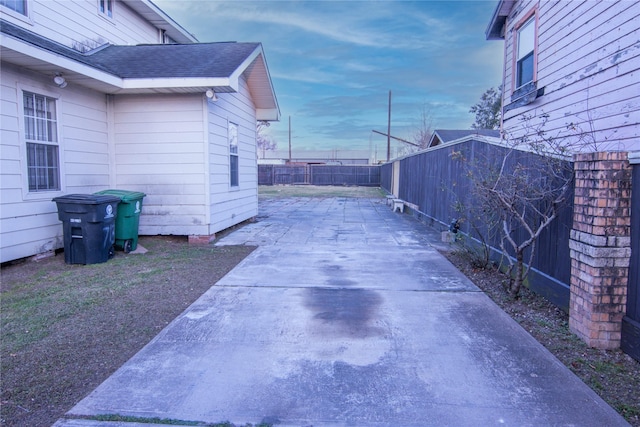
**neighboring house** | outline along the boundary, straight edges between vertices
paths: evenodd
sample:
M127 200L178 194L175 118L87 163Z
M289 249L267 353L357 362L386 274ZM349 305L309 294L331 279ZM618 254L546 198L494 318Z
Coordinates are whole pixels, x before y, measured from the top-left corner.
M640 254L637 250L640 234L637 212L640 205L640 168L638 160L640 147L640 1L586 1L500 0L486 32L487 40L504 40L503 112L502 119L503 138L517 143L521 136L532 142L542 142L539 137L549 138L573 155L574 177L572 222L568 242L571 266L569 313L569 329L591 346L601 348L621 348L640 361Z
M640 1L592 1L500 0L485 34L488 40L504 40L503 107L502 126L505 137L509 139L527 134L531 136L541 129L548 137L563 136L563 143L576 151L631 151L640 149Z
M63 247L62 229L53 197L73 193L91 193L110 188L145 192L139 232L143 235L187 235L197 241L206 241L217 232L257 215L256 120L279 120L279 110L261 43L197 43L196 39L149 0L88 0L71 2L47 0L0 0L1 114L0 154L0 247L2 263Z
M470 136L485 136L489 137L500 138L500 130L484 129L456 130L450 130L436 129L433 133L429 141L427 147L433 147Z

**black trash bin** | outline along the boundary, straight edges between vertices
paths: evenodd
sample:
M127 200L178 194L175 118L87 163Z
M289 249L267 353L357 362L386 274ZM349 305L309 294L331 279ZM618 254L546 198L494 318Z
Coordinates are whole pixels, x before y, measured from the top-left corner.
M115 231L115 219L117 215L117 206L120 201L119 197L104 195L78 194L72 194L54 198L58 208L58 217L63 223L65 263L70 264L92 264L106 262L114 253Z

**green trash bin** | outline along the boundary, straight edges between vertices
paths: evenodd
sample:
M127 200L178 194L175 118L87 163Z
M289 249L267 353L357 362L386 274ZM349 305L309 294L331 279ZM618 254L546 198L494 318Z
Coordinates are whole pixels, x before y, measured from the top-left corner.
M112 189L94 193L100 195L107 195L119 197L121 199L117 209L117 215L115 223L115 245L117 249L120 249L127 253L137 248L139 219L142 207L142 201L146 194L140 192Z

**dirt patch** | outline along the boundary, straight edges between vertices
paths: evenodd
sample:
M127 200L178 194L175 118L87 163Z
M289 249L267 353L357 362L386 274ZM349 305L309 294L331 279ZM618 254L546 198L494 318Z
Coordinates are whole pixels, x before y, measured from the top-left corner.
M474 268L469 257L463 250L442 252L453 264L490 297L508 314L608 403L627 419L632 426L640 427L640 364L620 350L608 351L591 348L569 331L568 314L541 297L524 288L520 299L513 299L505 290L506 277L496 268Z
M2 380L0 423L7 426L50 426L144 346L170 322L256 248L245 246L196 246L188 244L186 238L166 237L140 237L140 245L149 250L145 255L117 253L108 263L89 265L66 265L62 254L38 261L30 261L2 268L1 309L2 337L0 349Z

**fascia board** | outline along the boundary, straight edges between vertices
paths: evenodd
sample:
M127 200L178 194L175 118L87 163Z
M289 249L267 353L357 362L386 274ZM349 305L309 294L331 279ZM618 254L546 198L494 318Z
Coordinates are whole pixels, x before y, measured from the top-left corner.
M280 119L280 112L278 108L273 108L271 109L257 109L256 112L256 119L260 121L279 121Z
M257 46L255 50L249 55L247 57L234 71L229 78L234 81L238 82L240 77L251 64L262 52L261 46Z
M149 78L123 79L122 90L141 89L179 88L218 87L230 88L237 92L237 86L233 87L229 78L222 77L214 78L205 78Z
M279 106L269 71L268 66L266 62L262 45L258 45L255 49L230 76L230 80L234 83L237 92L239 78L255 60L259 57L263 64L266 75L265 77L269 83L269 87L275 108L277 111L277 118L272 120L279 120L280 116Z

